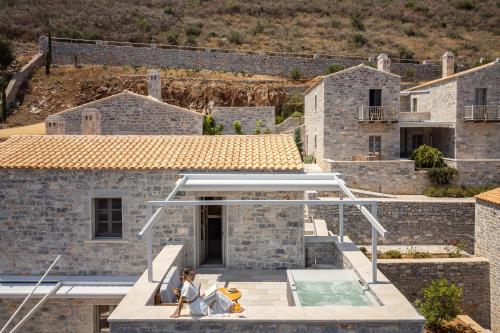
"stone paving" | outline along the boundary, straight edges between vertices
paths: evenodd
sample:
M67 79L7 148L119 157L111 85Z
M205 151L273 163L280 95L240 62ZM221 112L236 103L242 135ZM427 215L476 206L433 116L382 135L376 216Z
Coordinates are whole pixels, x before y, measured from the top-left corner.
M195 284L201 283L201 290L202 292L214 283L217 283L217 287L225 287L227 288L234 287L241 291L242 296L239 302L243 307L248 306L288 306L286 291L287 282L286 271L230 271L219 269L210 269L198 269Z

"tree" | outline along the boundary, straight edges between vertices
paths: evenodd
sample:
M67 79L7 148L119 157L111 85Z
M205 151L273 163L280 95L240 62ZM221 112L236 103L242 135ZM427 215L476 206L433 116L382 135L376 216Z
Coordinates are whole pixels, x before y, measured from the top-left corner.
M52 60L52 46L51 33L49 29L48 36L48 50L46 55L45 70L46 75L49 75L50 73L50 68Z
M204 118L203 127L203 134L206 135L218 135L222 134L223 128L224 126L221 124L216 124L216 123L212 115L208 115Z
M0 39L0 70L3 70L9 66L14 60L14 58L10 43L6 40Z
M234 131L236 134L241 135L243 134L241 126L241 122L239 121L234 121L232 124Z
M5 89L6 91L5 85L3 80L0 81L1 82L2 100L2 118L4 125L7 121L7 108L6 93Z

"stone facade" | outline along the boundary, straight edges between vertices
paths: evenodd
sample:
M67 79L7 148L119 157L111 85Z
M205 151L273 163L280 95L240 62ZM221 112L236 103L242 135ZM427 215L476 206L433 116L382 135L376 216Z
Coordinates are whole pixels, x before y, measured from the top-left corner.
M211 113L216 123L224 125L223 134L235 134L233 127L233 122L238 120L241 124L241 129L244 134L256 134L257 122L261 121L261 134L268 133L275 133L275 107L211 107Z
M358 121L359 113L359 107L369 107L369 99L370 89L381 89L381 106L399 110L400 77L364 65L360 65L327 76L306 92L305 101L306 149L308 155L314 155L320 164L326 159L349 161L358 155L366 156L369 152L369 136L381 136L381 158L387 160L399 158L399 124L390 122L362 122Z
M136 236L146 222L146 208L143 202L167 197L179 175L174 171L89 171L0 169L0 217L3 222L0 226L0 274L40 274L45 271L49 262L58 254L63 254L59 263L53 270L52 274L81 275L134 275L143 272L146 262L146 244ZM227 263L229 268L275 269L304 267L303 206L277 207L228 206L225 210L227 218ZM185 244L185 264L195 266L195 233L196 209L192 207L165 208L153 230L154 254L167 244ZM122 198L122 238L114 240L94 239L94 227L93 198L117 198ZM234 199L245 198L299 198L301 192L269 193L239 193L219 193L215 195Z
M472 186L483 186L500 185L500 159L487 159L467 160L445 159L446 164L453 167L458 170L458 176L454 181L457 185Z
M212 70L240 72L244 70L252 73L285 76L289 76L292 68L298 68L303 76L309 77L323 75L328 67L333 64L340 64L347 68L366 62L366 58L331 56L316 56L311 55L269 52L250 52L222 49L189 47L166 45L110 42L106 41L89 41L52 38L52 55L54 64L73 64L75 55L79 64L104 64L120 66L126 65L131 66L193 68L199 68ZM440 65L434 64L399 63L392 61L391 70L395 73L402 75L410 69L415 71L414 80L427 80L439 77L441 72ZM40 50L46 50L48 41L43 35L40 39Z
M159 101L155 99L125 91L118 94L92 102L49 116L46 120L46 134L70 134L75 135L82 134L127 135L131 134L138 135L197 135L202 134L203 115L198 113ZM58 126L50 126L54 123L64 123L64 132L57 131ZM91 117L90 121L84 117Z
M327 265L332 266L339 267L341 262L338 257L336 250L336 246L334 240L333 242L333 237L329 237L305 236L305 249L306 267L313 267L316 265Z
M462 300L462 307L463 311L484 327L490 327L490 283L489 279L490 263L486 258L472 257L474 258L463 258L415 259L379 259L378 264L379 269L406 297L409 301L413 302L418 298L422 298L422 289L430 282L437 279L444 278L460 287L463 291ZM498 289L492 283L492 290Z
M469 200L448 200L414 202L408 201L400 201L393 199L380 199L378 207L378 220L388 232L386 239L379 239L379 244L426 245L446 245L453 240L462 240L466 245L466 250L472 254L474 246L470 236L474 236L474 203ZM371 244L371 226L355 207L344 207L344 222L346 234L357 244ZM310 215L317 219L324 219L327 223L328 229L338 235L339 212L336 206L324 205L326 206L309 206Z
M490 273L491 313L491 328L494 333L500 332L500 249L500 240L498 236L500 233L500 205L491 203L477 199L475 213L476 224L475 233L475 252L479 255L486 257L490 260Z
M426 171L415 171L415 164L413 160L372 161L339 161L325 160L322 169L326 172L340 172L347 185L354 188L359 189L384 193L399 194L421 194L429 184Z

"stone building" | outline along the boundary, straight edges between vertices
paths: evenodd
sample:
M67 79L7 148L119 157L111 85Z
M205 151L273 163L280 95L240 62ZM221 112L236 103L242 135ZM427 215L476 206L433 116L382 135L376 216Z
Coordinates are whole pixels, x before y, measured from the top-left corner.
M48 116L46 120L46 133L50 135L58 134L87 135L191 135L202 134L203 115L197 112L169 104L161 101L161 83L159 71L150 71L148 75L148 96L133 93L126 90L120 93L88 103Z
M475 254L488 258L490 261L490 277L491 323L491 328L493 332L500 332L500 241L498 236L500 233L500 187L490 191L482 193L476 196L475 221Z
M77 136L56 135L52 136L16 136L0 145L0 275L14 281L36 281L58 254L63 255L51 274L62 276L67 284L88 285L87 291L67 291L46 303L43 313L26 326L28 332L53 332L54 323L60 324L59 332L91 332L98 315L118 302L146 265L145 243L137 238L137 234L146 222L146 201L162 199L172 190L181 173L198 172L269 172L304 173L301 159L292 135L230 136ZM197 267L210 264L231 269L271 269L300 268L305 266L303 219L303 206L288 207L270 205L258 209L254 207L210 206L205 208L179 207L164 209L158 224L154 228L153 244L154 256L167 244L184 244L184 264ZM303 192L241 192L216 193L226 199L253 198L297 199L303 197ZM12 295L0 288L0 322L4 323L25 293ZM196 192L182 198L210 198L214 193ZM101 293L91 292L98 282Z
M223 132L225 134L236 134L234 130L233 124L235 121L239 121L241 125L242 134L259 134L256 132L265 133L275 133L275 107L211 107L211 113L216 123L224 125Z

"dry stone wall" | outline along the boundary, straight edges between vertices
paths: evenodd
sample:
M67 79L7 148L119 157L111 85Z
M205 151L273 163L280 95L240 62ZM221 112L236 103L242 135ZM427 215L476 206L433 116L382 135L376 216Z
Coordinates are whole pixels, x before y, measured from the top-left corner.
M281 123L276 125L275 128L275 132L278 133L286 133L299 127L303 125L304 125L304 117L289 117Z
M368 59L347 57L316 56L312 55L265 52L248 52L211 48L181 47L152 44L122 43L107 41L92 41L63 39L53 38L52 45L53 64L73 64L76 57L79 64L98 64L158 67L198 68L221 71L228 71L239 72L243 70L252 73L285 76L290 76L292 68L298 68L303 76L309 77L323 75L329 66L333 64L339 64L345 67L351 67L368 61ZM398 63L393 61L391 65L391 70L398 75L403 75L409 71L415 72L411 79L420 80L429 80L439 77L441 72L441 66L437 64ZM40 50L47 50L47 37L42 36L40 40Z
M458 177L454 181L457 185L472 186L477 186L500 185L500 159L489 159L465 160L445 159L446 164L457 169L458 173Z
M378 264L379 270L405 295L409 301L413 302L418 298L422 298L422 289L430 282L437 279L444 278L460 287L463 291L462 300L462 305L463 311L484 327L490 327L490 289L489 272L490 262L484 258L475 257L471 258L453 258L425 259L379 259ZM492 291L497 287L492 285Z
M15 74L9 82L6 88L6 94L7 106L9 109L13 107L16 102L19 92L23 86L35 70L45 64L45 53L38 53L31 59L29 63L22 67L20 71Z
M224 125L223 134L235 134L233 127L233 121L240 121L242 132L245 134L256 134L257 122L261 122L260 131L261 129L261 134L268 133L275 133L275 107L211 107L211 113L216 123Z

